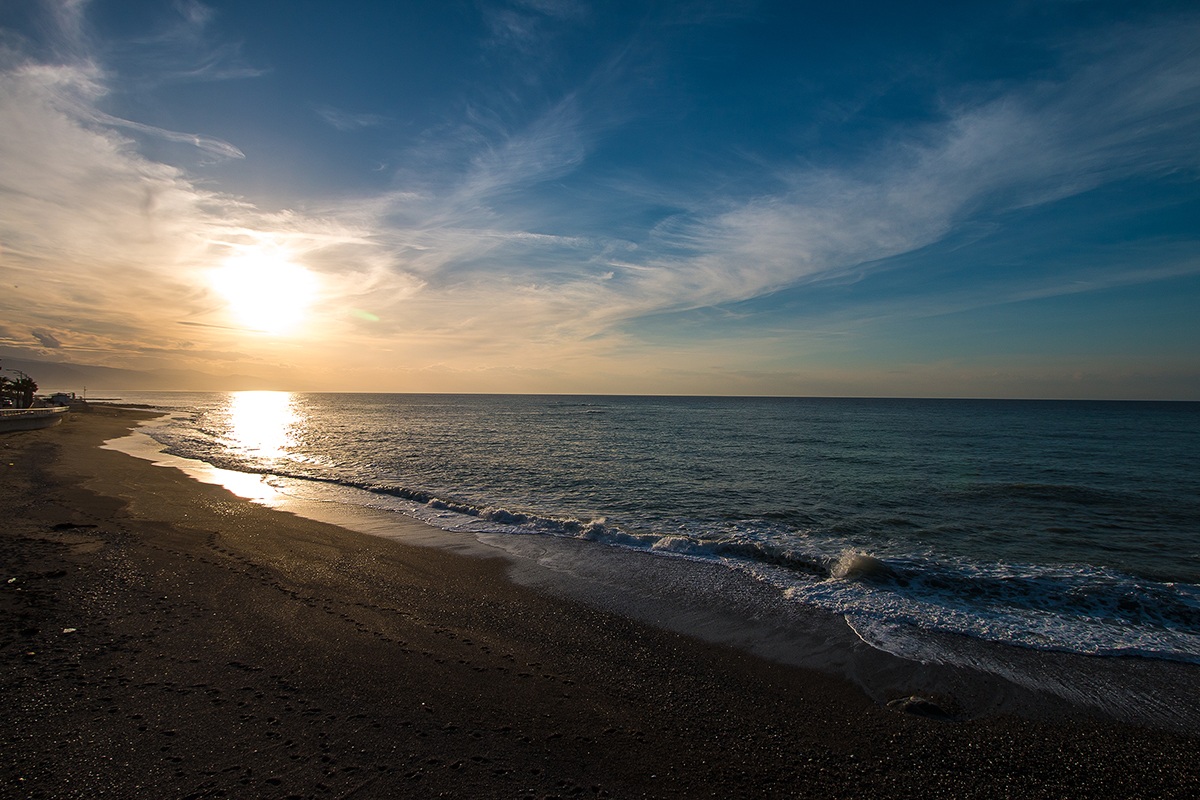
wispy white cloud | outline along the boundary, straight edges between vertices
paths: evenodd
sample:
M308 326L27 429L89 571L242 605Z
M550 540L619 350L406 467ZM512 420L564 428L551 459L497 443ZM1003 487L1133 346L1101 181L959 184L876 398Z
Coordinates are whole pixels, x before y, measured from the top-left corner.
M120 55L130 62L125 70L124 81L141 88L178 83L219 81L253 78L265 74L266 70L248 63L243 56L239 42L217 40L211 31L217 16L214 10L198 0L180 0L172 5L176 14L164 15L156 28L138 40L127 43L131 47Z
M816 168L800 163L779 165L770 177L775 190L754 197L674 196L651 184L642 194L689 211L664 221L632 243L576 220L585 235L559 236L537 230L528 204L537 202L536 187L570 175L586 161L598 135L580 98L570 97L521 129L491 128L492 143L481 146L458 182L385 204L371 224L405 269L422 276L421 308L406 314L405 322L422 335L455 333L462 346L501 348L522 352L553 342L559 351L622 341L621 326L639 317L744 301L788 287L848 277L939 241L971 219L1058 200L1116 180L1198 168L1192 135L1200 126L1200 57L1191 43L1200 38L1196 19L1119 32L1067 50L1059 79L1011 87L977 102L961 98L947 104L942 121L896 133L865 160ZM1068 282L1050 283L1038 291L1075 291ZM1135 271L1120 280L1137 280Z
M383 125L388 122L388 118L382 115L366 113L351 113L326 105L317 105L314 110L321 119L336 129L345 132Z
M1017 87L978 105L962 102L946 109L946 120L899 136L859 163L819 169L782 165L775 176L787 189L737 202L717 198L688 216L659 225L644 251L685 255L648 257L638 280L636 297L669 299L672 307L683 308L746 299L787 286L868 268L869 263L916 250L937 241L971 217L1051 202L1121 179L1158 177L1180 171L1196 176L1200 159L1193 137L1200 128L1200 53L1193 44L1200 36L1200 24L1193 18L1148 28L1123 30L1071 50L1065 78Z
M492 38L490 44L497 47L515 48L523 52L532 51L544 44L544 40L553 34L557 26L582 21L589 16L590 10L586 4L577 0L515 0L508 3L489 3L482 6L481 11Z
M565 175L582 163L587 153L588 145L582 133L582 120L573 97L567 97L549 108L516 134L502 132L499 142L481 149L472 159L470 169L460 187L454 193L459 202L485 199L526 186L543 182Z
M48 2L44 4L59 33L55 42L56 48L63 57L79 57L88 52L89 48L87 31L84 19L89 0L57 0L57 2Z
M216 157L241 159L245 157L241 150L229 143L216 138L193 133L178 132L119 118L99 111L93 111L91 116L94 121L100 124L122 128L168 141L191 145L200 150Z

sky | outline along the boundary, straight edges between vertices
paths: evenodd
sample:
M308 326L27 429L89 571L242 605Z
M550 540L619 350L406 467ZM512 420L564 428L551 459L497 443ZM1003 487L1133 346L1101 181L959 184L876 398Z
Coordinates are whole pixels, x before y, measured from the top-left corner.
M360 3L284 1L6 0L0 4L0 358L256 377L281 390L1200 399L1200 12L1193 2L1050 0L975 3L497 0Z

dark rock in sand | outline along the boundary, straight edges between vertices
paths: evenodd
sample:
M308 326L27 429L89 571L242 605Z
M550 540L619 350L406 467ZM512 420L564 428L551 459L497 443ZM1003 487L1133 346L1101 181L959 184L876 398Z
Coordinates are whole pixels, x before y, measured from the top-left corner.
M891 709L905 713L928 718L949 721L955 717L931 699L914 695L889 701L886 706Z

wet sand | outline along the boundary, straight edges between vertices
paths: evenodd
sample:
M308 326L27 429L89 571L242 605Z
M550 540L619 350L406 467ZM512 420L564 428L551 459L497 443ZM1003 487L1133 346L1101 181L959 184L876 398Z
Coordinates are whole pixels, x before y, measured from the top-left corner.
M1052 721L1003 716L949 722L883 707L845 681L681 636L516 585L505 578L506 562L400 544L258 506L174 471L97 446L133 426L138 413L94 406L51 429L0 434L0 505L2 701L5 713L0 794L6 797L1016 797L1193 797L1200 789L1200 738L1074 716Z

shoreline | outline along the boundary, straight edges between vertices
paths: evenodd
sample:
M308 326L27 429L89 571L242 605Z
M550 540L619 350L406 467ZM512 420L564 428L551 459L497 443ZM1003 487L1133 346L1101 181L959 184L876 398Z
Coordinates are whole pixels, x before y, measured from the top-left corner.
M919 695L956 720L1004 714L1042 720L1085 715L1188 734L1200 733L1200 664L1144 657L1100 657L1051 649L1034 649L953 633L928 631L897 624L875 625L787 598L775 585L720 563L560 537L442 529L399 510L373 507L374 497L354 499L311 494L302 480L239 472L168 453L145 429L162 420L147 420L128 435L103 446L179 471L202 483L220 486L252 502L305 518L408 545L437 548L478 558L504 558L507 578L537 591L718 645L730 646L773 662L810 669L851 682L881 706Z
M1194 757L1200 738L1074 716L1055 722L1000 715L948 723L876 704L851 682L699 640L509 581L510 564L366 535L261 506L123 453L98 447L149 415L97 406L56 428L0 436L7 477L0 496L12 524L3 534L5 585L4 689L13 732L4 753L5 796L427 796L446 791L461 796L874 796L921 795L1052 797L1091 789L1128 795L1191 796L1200 784Z

